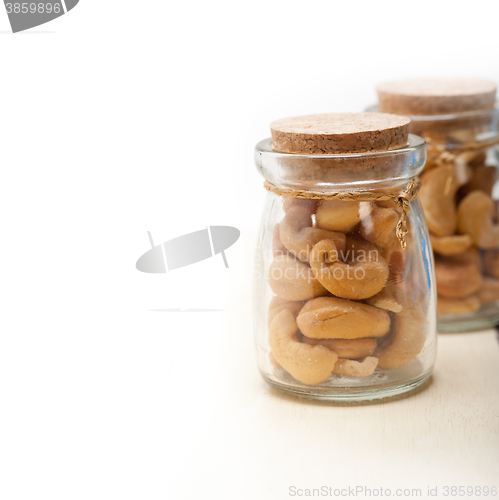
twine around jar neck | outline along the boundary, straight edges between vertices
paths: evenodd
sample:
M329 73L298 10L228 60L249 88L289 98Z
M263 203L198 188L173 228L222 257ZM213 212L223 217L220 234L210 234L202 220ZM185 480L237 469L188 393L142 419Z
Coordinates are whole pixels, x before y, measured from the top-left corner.
M323 192L291 189L278 187L267 181L264 182L264 188L269 191L280 196L294 198L316 200L367 201L390 201L397 205L401 210L401 214L396 229L396 235L400 243L402 248L406 249L406 235L408 234L407 221L407 216L410 210L410 204L416 197L421 185L420 177L414 177L407 185L403 191L396 195L362 191L342 192Z

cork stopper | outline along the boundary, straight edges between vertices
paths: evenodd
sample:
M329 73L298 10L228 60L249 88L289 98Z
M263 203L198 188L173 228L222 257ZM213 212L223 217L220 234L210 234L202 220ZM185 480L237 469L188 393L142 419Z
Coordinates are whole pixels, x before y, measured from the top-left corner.
M396 113L406 115L428 115L449 114L470 111L486 110L493 108L495 103L497 86L494 82L478 79L460 78L462 79L423 79L389 82L378 85L377 90L379 103L378 108L379 112Z
M408 141L409 118L401 116L379 113L337 113L302 116L282 119L272 122L270 126L274 151L299 154L332 154L368 152L397 149L406 146Z

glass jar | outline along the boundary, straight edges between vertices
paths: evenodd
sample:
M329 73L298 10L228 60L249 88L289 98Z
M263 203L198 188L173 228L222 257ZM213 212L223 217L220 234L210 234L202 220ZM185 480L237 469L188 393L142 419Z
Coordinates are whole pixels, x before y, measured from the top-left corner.
M264 208L255 260L254 301L254 328L259 369L264 379L272 386L304 398L337 401L356 401L377 399L406 392L423 383L431 375L436 353L436 300L432 255L427 228L418 198L408 203L406 245L403 249L396 229L403 226L404 199L397 198L423 169L426 157L425 143L421 138L410 134L407 146L386 151L332 154L301 154L277 152L273 148L272 139L263 140L256 146L255 161L269 191Z
M428 93L430 84L436 89L431 103L426 95L411 103L407 95L386 104L381 100L392 97L389 93L380 96L380 110L404 114L412 110L410 131L424 138L427 144L428 160L421 178L423 185L419 197L426 216L435 258L435 268L438 296L438 330L451 332L474 330L493 326L499 323L499 169L499 107L494 107L495 83L474 80L458 80L446 81L420 80L417 85ZM453 96L444 98L445 92L463 85L469 95ZM404 84L414 86L414 82L394 82L389 89L404 89ZM466 111L466 106L491 108ZM440 114L423 114L422 111L446 111ZM475 95L471 90L479 83ZM454 108L460 112L450 113Z

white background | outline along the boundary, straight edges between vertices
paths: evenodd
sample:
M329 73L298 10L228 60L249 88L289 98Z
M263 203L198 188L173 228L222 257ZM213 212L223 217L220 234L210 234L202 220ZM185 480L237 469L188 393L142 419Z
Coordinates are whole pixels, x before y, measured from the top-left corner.
M356 472L346 444L325 451L321 445L342 412L346 436L365 435L348 419L370 409L315 406L278 396L261 381L254 361L250 311L251 259L264 196L262 181L253 164L253 146L269 134L269 122L285 116L334 111L360 111L375 101L374 85L384 80L423 76L478 76L499 81L498 0L463 2L314 1L250 2L83 0L73 11L52 23L12 36L5 11L0 7L1 266L0 361L0 499L66 499L288 498L287 489L294 476L317 485L335 481L377 483L373 471L395 470L397 478L414 476L418 481L467 469L466 484L487 483L499 463L496 451L479 471L438 451L439 443L453 443L453 420L422 444L408 437L396 455L378 453L367 444ZM220 256L167 275L145 275L134 269L137 258L149 248L148 229L158 243L209 225L232 225L242 230L241 240L226 253L230 268L226 270ZM385 418L391 403L376 406L369 433L390 441L391 424ZM405 400L407 419L418 410L429 429L436 431L426 410L416 398ZM225 309L217 313L161 313L149 309L196 308ZM422 445L422 456L439 456L436 462L415 462L411 447ZM305 421L307 442L299 441ZM483 443L492 428L484 428ZM472 454L472 441L463 452ZM479 419L481 399L476 400Z

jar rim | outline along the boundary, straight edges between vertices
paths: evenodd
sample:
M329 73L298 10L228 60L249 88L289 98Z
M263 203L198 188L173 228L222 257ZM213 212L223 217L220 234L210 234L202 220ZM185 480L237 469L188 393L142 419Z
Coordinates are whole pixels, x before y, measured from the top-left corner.
M430 115L421 115L403 114L406 116L413 122L418 122L421 124L425 122L431 122L461 120L478 118L483 117L499 118L499 101L497 101L494 107L489 109L481 110L467 111L451 113ZM366 112L378 112L378 104L366 107Z
M272 139L268 138L258 142L255 148L255 152L260 155L269 155L275 157L289 158L298 159L298 158L319 160L323 159L326 160L337 159L360 158L370 159L375 158L380 158L386 156L403 155L417 151L425 148L426 144L424 139L419 136L410 133L408 139L408 143L405 147L390 150L372 151L357 153L323 154L314 154L290 153L275 151L272 146Z
M408 145L398 149L355 153L325 154L301 154L279 152L274 150L272 146L272 139L268 138L261 141L255 146L255 163L260 173L267 181L276 186L293 189L297 188L308 190L328 190L334 188L338 190L347 190L355 187L361 189L369 186L390 184L396 182L406 182L418 175L424 167L426 159L426 143L422 137L409 133Z

